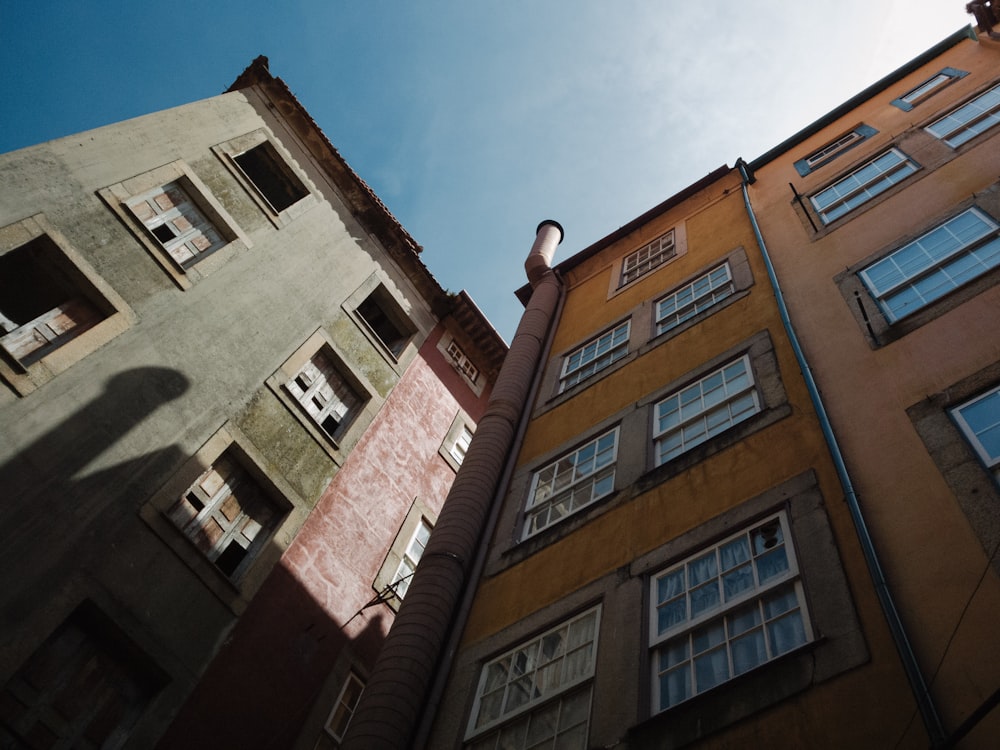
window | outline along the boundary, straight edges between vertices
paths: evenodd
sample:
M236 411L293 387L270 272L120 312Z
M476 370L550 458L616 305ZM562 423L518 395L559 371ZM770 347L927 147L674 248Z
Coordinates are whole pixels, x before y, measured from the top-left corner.
M308 191L280 156L270 141L265 140L251 148L232 157L244 175L276 214L280 213L308 195Z
M1000 83L925 128L927 131L953 148L956 148L989 129L1000 123Z
M676 392L654 406L654 444L656 465L660 465L702 443L759 412L761 408L755 388L749 357L745 356L716 370L692 384Z
M64 260L58 248L48 236L43 235L0 256L0 343L6 351L23 365L31 364L97 324L107 316L85 293L79 278L74 278L73 269Z
M810 199L823 222L827 224L857 208L917 171L918 165L894 147L813 196Z
M593 339L564 357L559 386L561 392L609 366L627 354L630 329L630 321L627 320L613 329Z
M946 68L890 103L905 111L910 111L916 106L954 81L965 76L967 72L950 68Z
M655 302L656 332L657 336L671 329L725 298L734 292L734 286L729 264L724 264L695 279L690 283Z
M785 515L780 513L651 577L650 635L653 713L665 710L799 647L813 638Z
M514 648L484 665L478 685L467 737L477 737L467 746L476 750L497 748L512 749L550 747L586 750L592 688L588 682L594 675L600 616L600 608L593 608ZM497 729L486 736L477 736L481 731Z
M10 679L0 693L3 712L0 721L0 745L6 748L62 747L115 749L125 745L133 728L152 698L165 682L165 675L109 620L92 604L85 602L39 647Z
M225 245L227 241L193 201L178 181L155 188L126 202L130 210L162 246L173 260L184 269Z
M396 595L399 599L403 598L410 584L413 575L422 556L432 530L430 523L422 517L407 546L394 576L392 585Z
M459 346L453 338L446 348L446 352L451 358L455 366L473 385L478 380L479 371Z
M530 537L557 522L608 495L614 490L618 431L616 427L545 466L533 475L526 510L523 538Z
M168 516L211 562L229 578L237 581L281 520L283 512L240 463L231 449L217 458L211 467L202 474L174 504L168 511Z
M952 409L951 413L962 432L982 462L1000 482L1000 386L985 393Z
M1000 226L982 211L973 207L954 217L861 271L859 275L890 323L897 321L913 313L969 281L1000 265Z
M397 360L411 338L411 330L402 322L403 316L394 300L384 286L380 285L355 308L357 313L384 348Z
M862 124L834 140L795 163L796 169L800 175L805 176L843 154L867 138L876 135L878 131L867 125Z
M252 246L252 242L194 171L184 161L176 160L98 190L98 195L148 253L179 288L186 290L238 253ZM212 262L204 262L211 255Z
M284 385L315 423L331 438L336 439L341 435L356 415L362 405L362 400L354 390L341 376L334 363L324 349L320 349L305 363L296 375Z
M359 703L361 695L366 684L352 672L349 676L341 690L334 708L327 720L324 729L338 742L342 741Z
M675 232L671 230L626 256L623 261L619 286L623 286L631 282L662 264L676 255Z
M467 426L463 425L461 431L449 449L449 453L458 465L462 464L472 440L473 433Z

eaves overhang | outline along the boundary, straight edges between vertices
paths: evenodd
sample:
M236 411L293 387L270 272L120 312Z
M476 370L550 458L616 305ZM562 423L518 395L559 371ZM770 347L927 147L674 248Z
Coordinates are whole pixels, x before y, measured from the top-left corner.
M881 93L911 73L965 40L978 41L974 28L970 25L959 30L846 101L833 110L747 164L752 172L782 155L870 99Z

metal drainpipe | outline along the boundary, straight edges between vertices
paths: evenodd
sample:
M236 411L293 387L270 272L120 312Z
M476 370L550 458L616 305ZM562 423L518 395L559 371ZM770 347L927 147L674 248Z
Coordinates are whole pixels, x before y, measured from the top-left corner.
M341 747L345 750L401 750L411 747L442 653L479 547L485 544L483 530L529 392L554 310L561 295L561 284L549 265L553 254L562 237L562 229L554 220L540 223L526 267L533 291L490 397L489 404L450 491L406 595L386 639Z
M748 185L756 180L749 175L747 163L740 157L735 164L742 178L742 189L745 205L776 299L781 319L804 379L845 495L845 500L852 518L875 589L930 738L932 747L940 747L945 743L946 733L912 648L885 577L842 454L819 391L792 324L784 298L749 197Z
M503 473L494 494L490 512L477 553L463 598L451 630L442 660L436 672L427 703L413 743L414 750L425 750L426 746L447 681L448 675L475 597L476 589L486 563L488 548L487 542L492 538L502 505L516 464L518 448L522 443L530 418L531 406L534 402L542 380L543 366L535 367L535 372ZM560 284L560 292L539 359L540 364L546 362L550 352L555 329L551 321L559 320L565 300L564 287Z

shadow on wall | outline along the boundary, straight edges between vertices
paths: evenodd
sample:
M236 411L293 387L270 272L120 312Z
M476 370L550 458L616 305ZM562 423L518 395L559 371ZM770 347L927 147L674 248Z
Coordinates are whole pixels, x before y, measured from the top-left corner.
M350 638L279 561L239 620L193 575L179 576L166 572L187 564L138 518L141 507L190 456L173 444L83 475L99 458L167 404L186 394L192 384L174 369L150 367L127 370L109 379L102 392L0 466L0 643L0 702L8 706L53 652L95 636L87 657L101 663L98 689L80 672L61 671L52 678L61 685L14 715L0 714L0 745L16 745L33 732L59 733L66 730L45 725L46 706L64 703L95 715L123 709L125 716L111 730L139 746L153 746L162 735L161 747L202 747L291 748L298 742L312 747L335 700L349 660L371 665L382 642L383 614L369 609L363 629ZM159 578L151 594L136 594L150 589L150 574ZM171 622L150 620L170 612Z
M93 526L108 508L107 489L114 482L114 495L122 496L180 463L184 456L178 446L168 446L115 466L78 478L87 466L160 407L184 395L191 383L179 372L170 368L149 367L128 370L111 377L100 396L75 411L0 467L0 525L5 540L0 555L4 596L1 611L14 622L28 621L40 577L59 569L63 557L71 557L79 567L83 550L73 545L72 538L97 533ZM7 666L0 656L0 669Z

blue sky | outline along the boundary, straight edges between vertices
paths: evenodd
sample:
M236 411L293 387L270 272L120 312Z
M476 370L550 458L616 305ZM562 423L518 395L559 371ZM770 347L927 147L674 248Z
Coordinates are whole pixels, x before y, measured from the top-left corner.
M745 2L654 0L363 0L287 0L281 3L252 0L177 0L170 4L9 0L0 7L0 84L0 153L220 93L258 53L268 55L272 73L282 77L356 171L369 183L424 249L423 260L446 289L467 289L507 341L512 337L521 309L512 292L524 283L523 262L540 219L556 218L567 231L556 260L577 252L723 164L756 157L970 21L960 0L842 0L833 4L786 0L749 0Z

